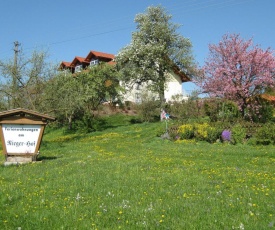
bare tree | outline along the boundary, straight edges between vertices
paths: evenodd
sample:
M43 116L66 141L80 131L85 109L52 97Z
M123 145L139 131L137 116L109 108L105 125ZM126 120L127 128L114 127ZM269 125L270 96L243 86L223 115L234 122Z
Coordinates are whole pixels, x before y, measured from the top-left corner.
M16 45L15 52L14 60L0 61L0 75L1 79L0 86L0 91L3 96L2 99L2 103L4 103L6 109L18 108L19 107L35 110L41 110L40 105L42 99L44 86L47 84L47 80L54 75L54 69L51 64L47 60L47 52L43 51L33 51L30 57L26 57L22 51L21 52Z

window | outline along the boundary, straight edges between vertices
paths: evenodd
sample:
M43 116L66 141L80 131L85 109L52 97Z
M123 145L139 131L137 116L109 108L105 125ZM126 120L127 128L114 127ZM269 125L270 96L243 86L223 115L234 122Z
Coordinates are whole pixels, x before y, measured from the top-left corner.
M93 66L98 64L99 63L98 59L94 59L96 60L92 60L90 63L90 66Z
M82 68L82 66L81 65L77 65L75 68L75 72L81 72Z

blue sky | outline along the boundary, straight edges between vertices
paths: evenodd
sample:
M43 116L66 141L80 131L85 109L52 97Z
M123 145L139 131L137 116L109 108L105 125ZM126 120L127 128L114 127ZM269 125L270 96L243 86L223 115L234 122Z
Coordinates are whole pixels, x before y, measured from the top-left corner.
M18 41L25 54L29 55L34 50L48 51L50 60L54 63L58 63L62 61L72 61L75 56L86 56L92 50L116 54L122 48L131 42L131 33L137 29L134 22L135 14L144 13L147 7L161 5L171 14L173 22L182 25L178 31L182 36L190 38L193 44L193 52L197 62L202 66L208 54L208 44L217 44L225 33L238 33L245 39L253 38L254 44L258 44L264 49L268 48L275 49L275 0L180 0L176 1L168 0L136 0L98 1L84 0L80 1L70 0L56 0L52 1L38 0L10 0L1 2L0 25L1 30L0 41L0 60L6 61L13 58L13 42ZM192 84L186 84L185 88L188 94L194 89Z

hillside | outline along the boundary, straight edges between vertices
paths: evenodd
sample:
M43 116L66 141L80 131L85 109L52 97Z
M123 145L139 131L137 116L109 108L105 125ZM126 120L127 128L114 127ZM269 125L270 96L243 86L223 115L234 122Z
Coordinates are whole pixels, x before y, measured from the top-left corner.
M45 133L38 162L19 166L0 167L0 229L142 229L265 229L275 226L274 212L275 170L275 155L274 146L265 146L253 147L245 145L239 145L175 142L161 139L158 135L165 131L165 123L151 123L131 124L131 117L119 116L107 118L104 128L100 131L88 134L76 133L69 133L61 129L48 128Z

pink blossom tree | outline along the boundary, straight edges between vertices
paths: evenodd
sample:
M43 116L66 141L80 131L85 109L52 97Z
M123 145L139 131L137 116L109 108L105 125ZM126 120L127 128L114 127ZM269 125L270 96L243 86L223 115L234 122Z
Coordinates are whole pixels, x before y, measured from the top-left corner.
M273 55L273 51L271 49L263 50L258 46L253 46L252 39L245 41L239 35L234 34L230 35L224 35L222 40L216 45L209 45L210 54L203 68L203 76L198 85L202 88L203 92L207 93L211 96L228 99L236 102L243 117L244 117L251 108L257 109L258 104L252 101L254 97L263 93L268 88L275 86L275 59Z

